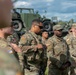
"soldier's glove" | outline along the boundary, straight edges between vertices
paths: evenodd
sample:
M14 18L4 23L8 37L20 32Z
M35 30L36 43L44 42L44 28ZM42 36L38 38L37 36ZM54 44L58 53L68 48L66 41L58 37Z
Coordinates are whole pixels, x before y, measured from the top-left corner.
M62 65L60 68L60 70L64 70L71 66L71 62L69 61L68 61L63 64Z

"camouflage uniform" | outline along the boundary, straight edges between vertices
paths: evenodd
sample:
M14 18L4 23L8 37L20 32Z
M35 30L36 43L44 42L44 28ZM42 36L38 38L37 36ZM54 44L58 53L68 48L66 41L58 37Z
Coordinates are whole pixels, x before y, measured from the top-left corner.
M6 50L9 54L13 54L15 57L15 58L19 59L20 65L23 66L23 62L22 64L23 58L22 53L18 52L20 53L16 53L11 47L10 44L6 39L2 38L0 38L0 47L2 48L6 48Z
M46 43L48 39L43 39L42 37L42 44L46 45ZM47 59L47 51L46 48L44 54Z
M7 40L12 43L14 43L18 45L19 39L19 37L17 33L15 31L13 34L7 37Z
M7 42L0 38L0 42L1 40L0 45L0 75L23 75L21 73L20 66L17 60L13 54L12 53L11 55L12 51L8 46L7 48ZM0 36L2 36L1 33L5 36L4 37L6 36L4 32L3 34L1 31L2 31L2 28L8 28L11 24L12 17L11 16L11 10L13 5L11 0L0 0L0 11L1 9L0 13L0 17L3 17L1 18L0 19L0 27L1 29L0 30ZM9 12L8 13L8 11L9 11ZM1 41L2 40L4 41Z
M46 58L44 63L42 64L44 64L43 67L43 71L46 75L47 72L45 72L47 65L47 49L45 49L44 54ZM42 38L42 43L45 45L47 41L47 39Z
M66 41L69 46L70 50L69 51L71 56L70 60L72 64L71 68L70 69L71 72L69 73L75 73L73 74L69 74L72 75L76 75L76 37L74 37L72 33L70 33L63 39L66 39Z
M26 59L25 66L25 75L39 75L39 72L41 67L40 67L43 57L44 59L43 54L43 50L41 50L37 49L35 45L40 44L41 44L41 37L40 39L39 35L37 35L33 32L30 31L28 32L21 37L19 44L20 45L24 55Z
M47 39L42 38L42 43L45 44L46 44Z
M48 44L47 51L48 61L50 61L49 70L48 75L69 75L66 73L68 73L67 69L65 70L61 70L60 67L61 67L63 63L67 62L68 61L67 57L68 58L67 56L68 52L67 54L68 50L67 52L68 48L67 45L65 41L66 40L62 40L64 39L58 37L54 35L53 37L52 35L52 37L48 39L47 44Z
M22 75L21 72L20 66L18 62L14 56L15 55L10 54L7 52L8 50L5 49L7 48L1 48L0 46L0 75ZM5 51L5 50L6 50L6 51Z
M68 60L69 56L68 55L69 55L69 49L66 42L63 38L57 36L56 37L57 33L55 33L56 31L58 32L58 31L61 33L63 32L60 32L59 30L62 30L63 28L61 27L61 25L56 25L53 27L54 33L55 35L54 35L48 39L47 43L46 44L47 45L47 57L48 57L48 62L49 64L48 63L49 71L48 71L48 75L68 75L68 68L70 64L69 64L70 62L69 62L69 59ZM65 67L66 64L67 66ZM68 65L67 64L68 64Z

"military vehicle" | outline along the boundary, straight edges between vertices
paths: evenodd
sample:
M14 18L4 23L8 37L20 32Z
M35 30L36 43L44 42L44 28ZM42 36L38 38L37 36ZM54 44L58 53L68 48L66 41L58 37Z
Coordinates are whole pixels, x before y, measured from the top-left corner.
M51 20L46 18L47 17L41 17L41 15L37 12L35 13L33 8L17 8L13 9L13 18L12 18L14 26L15 26L14 30L17 32L22 32L20 31L24 29L25 30L29 30L31 26L31 23L33 19L41 19L43 21L44 29L48 31L51 31L52 29L52 25Z
M44 29L48 31L52 31L52 24L53 24L49 18L48 20L45 16L41 17L41 15L37 12L39 11L36 12L35 13L33 8L16 8L14 9L13 10L13 18L12 18L14 26L15 26L14 29L16 32L22 32L20 31L24 29L23 28L27 30L29 30L31 26L30 26L33 19L38 19L36 18L43 20L44 28ZM18 1L19 0L12 0L13 2L14 3Z
M55 22L52 22L54 21L45 17L41 17L41 15L37 12L35 13L33 8L16 8L14 9L13 10L13 16L12 20L13 20L14 29L18 34L20 36L25 33L25 31L29 30L31 26L31 23L33 19L37 19L37 18L42 20L43 22L43 27L44 25L43 30L46 30L50 33L48 34L52 34L50 36L54 35L53 34L53 30L52 29L53 25L59 24L63 26L64 30L63 31L63 36L67 35L69 27L72 26L67 22L62 22L64 21L58 22L59 21Z
M43 20L43 24L44 28L43 29L48 31L50 35L51 34L53 33L52 29L53 25L60 24L62 25L64 29L63 32L65 35L66 35L70 26L71 26L70 23L61 21L62 22L58 22L57 17L52 17L52 19L49 19L44 16L45 17L41 17L41 16L38 12L34 12L34 9L32 8L17 8L13 9L14 13L13 11L13 16L12 21L13 19L14 30L20 35L21 33L21 36L24 32L25 31L29 30L30 29L32 20L35 19L39 18L39 19ZM53 18L55 20L57 20L57 22L53 22ZM18 0L11 0L15 2Z
M31 26L30 26L33 19L40 18L42 17L37 13L34 13L34 9L30 8L16 8L15 10L14 8L13 20L19 20L19 19L23 21L21 22L25 23L21 26L19 25L20 28L24 26L27 30L30 29Z

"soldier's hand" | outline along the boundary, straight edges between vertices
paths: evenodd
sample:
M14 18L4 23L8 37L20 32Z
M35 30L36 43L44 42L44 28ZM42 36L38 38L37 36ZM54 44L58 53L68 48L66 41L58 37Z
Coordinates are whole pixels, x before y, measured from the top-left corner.
M62 65L60 69L63 70L64 70L71 66L71 62L69 61L68 61Z
M73 57L76 57L76 54L72 54Z
M11 43L10 45L13 49L14 50L17 52L21 52L21 49L15 44Z
M41 44L39 44L35 46L39 49L43 49L43 45Z

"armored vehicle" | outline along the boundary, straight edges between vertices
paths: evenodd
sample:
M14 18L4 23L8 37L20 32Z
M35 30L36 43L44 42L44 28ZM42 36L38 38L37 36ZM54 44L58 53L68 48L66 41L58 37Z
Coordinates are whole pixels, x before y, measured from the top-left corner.
M37 18L41 18L41 16L36 12L35 14L34 9L30 8L16 8L15 10L14 8L13 20L17 20L21 19L24 24L23 24L26 29L28 29L26 30L30 29L31 22L32 20ZM22 27L23 27L23 26L19 26ZM16 15L17 15L17 16L16 17Z

